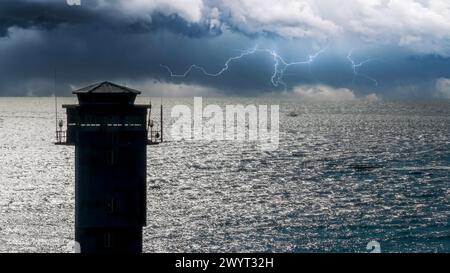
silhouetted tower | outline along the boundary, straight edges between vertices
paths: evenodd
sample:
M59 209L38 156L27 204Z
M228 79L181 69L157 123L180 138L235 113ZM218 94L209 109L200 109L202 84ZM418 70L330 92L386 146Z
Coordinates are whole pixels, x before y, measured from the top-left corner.
M137 253L142 252L142 234L143 228L146 224L146 190L147 162L146 157L148 141L147 118L147 113L151 105L134 105L135 98L141 92L108 82L103 82L72 92L78 96L79 105L63 105L67 112L67 133L60 129L57 133L57 144L75 146L75 234L76 240L80 245L82 253L103 252L126 252Z

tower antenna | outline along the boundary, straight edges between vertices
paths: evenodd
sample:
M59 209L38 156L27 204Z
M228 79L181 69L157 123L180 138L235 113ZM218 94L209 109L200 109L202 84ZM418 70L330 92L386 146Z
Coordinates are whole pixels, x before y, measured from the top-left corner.
M160 141L162 144L163 140L163 98L161 95L160 116L161 114L160 120L161 118L160 123Z
M151 144L153 144L154 141L153 136L153 129L154 123L152 119L152 102L150 97L149 99L148 115L147 130L147 131L149 135L149 137L148 137Z
M58 107L57 109L58 102L56 86L56 68L54 68L54 88L55 106L55 127L56 137L58 138ZM58 139L56 140L58 141Z

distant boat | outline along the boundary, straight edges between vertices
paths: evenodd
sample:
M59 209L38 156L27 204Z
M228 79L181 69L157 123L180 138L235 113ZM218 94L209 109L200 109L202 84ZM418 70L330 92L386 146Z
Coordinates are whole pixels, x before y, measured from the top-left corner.
M296 112L290 112L286 115L289 117L298 117L300 114Z

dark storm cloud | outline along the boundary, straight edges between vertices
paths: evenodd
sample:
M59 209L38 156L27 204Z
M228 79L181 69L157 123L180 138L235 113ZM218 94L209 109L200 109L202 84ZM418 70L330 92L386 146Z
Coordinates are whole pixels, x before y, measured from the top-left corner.
M220 38L212 39L220 34L220 30L215 29L211 30L206 23L189 23L176 14L164 15L156 11L148 17L131 17L109 8L98 8L94 1L79 7L69 6L63 1L36 2L6 0L0 7L0 28L5 36L0 42L0 67L2 84L0 94L15 94L19 95L30 94L45 95L53 92L53 70L57 70L58 87L68 94L70 84L76 85L103 80L137 81L148 78L153 78L169 81L208 85L219 88L234 89L242 88L254 90L259 87L257 75L244 71L248 81L242 82L233 76L241 74L239 70L228 73L222 79L205 77L197 73L183 80L169 78L167 73L159 64L169 64L175 68L186 68L192 63L197 62L211 69L219 69L228 55L237 54L233 49L240 40L249 40L245 37L228 40Z
M117 34L114 30L104 29L93 30L76 26L62 26L51 31L21 30L15 30L6 47L0 47L2 52L9 52L0 58L0 79L3 85L2 90L5 94L10 92L22 95L28 93L30 88L35 90L31 93L44 95L52 92L53 68L57 70L58 86L68 94L69 84L80 85L103 80L112 80L121 83L145 80L149 78L176 83L186 83L210 86L231 91L247 90L254 91L262 87L270 88L270 75L273 64L268 56L264 58L248 57L243 64L233 63L233 69L221 77L212 78L195 71L184 79L170 78L166 70L162 68L159 64L168 64L177 72L181 72L189 67L191 63L198 63L213 71L220 70L225 60L230 56L238 53L235 48L246 48L249 42L247 38L238 37L220 36L214 38L194 39L165 30L149 33ZM48 81L34 81L31 87L23 88L24 79L47 79Z
M0 6L0 35L4 36L8 34L8 29L12 27L27 28L36 28L51 29L61 24L79 24L93 21L95 14L88 8L70 7L63 1L31 1L3 0ZM96 16L97 18L104 22L103 17L105 16L101 14Z
M58 87L68 94L69 86L107 79L113 80L124 79L135 80L165 76L159 64L166 62L174 63L171 56L175 56L182 62L183 56L174 52L190 55L190 49L202 51L198 38L210 38L220 34L220 30L212 30L204 23L190 23L176 14L164 15L158 12L154 12L144 17L131 16L108 7L99 8L95 1L83 2L83 6L69 6L63 1L24 1L6 0L0 4L0 36L0 64L1 78L0 94L5 95L11 94L16 95L32 94L43 95L52 93L53 69L57 70Z
M109 1L107 5L100 5L100 1L83 1L83 6L69 6L62 0L19 1L3 0L0 5L0 71L0 95L47 95L53 92L54 69L56 70L58 93L69 94L71 89L99 81L108 80L131 85L146 82L158 82L201 86L234 95L246 95L277 91L283 91L284 87L274 87L271 82L275 62L269 53L258 53L244 58L240 61L231 63L228 71L219 77L206 76L196 69L185 78L172 78L160 64L168 65L174 73L181 74L192 64L200 65L212 73L219 72L227 59L240 53L237 49L249 49L257 44L261 47L276 50L287 61L307 60L309 54L313 54L314 42L310 39L285 39L272 32L253 33L246 28L243 35L240 28L230 23L228 27L212 26L209 19L203 19L193 22L176 13L162 10L134 13L114 8L117 1ZM382 46L355 53L355 59L359 61L373 57L373 61L359 68L359 72L374 78L379 82L378 87L363 77L354 75L345 49L337 50L338 45L330 43L330 49L316 59L312 65L298 65L287 70L284 79L288 86L323 84L338 88L344 87L354 90L360 94L379 93L391 98L399 95L430 96L436 80L440 78L450 78L450 59L435 55L419 55L399 47L386 48ZM231 20L230 14L219 15L221 20Z
M81 28L94 28L113 29L120 32L129 33L148 32L166 29L178 33L191 37L200 37L220 34L220 31L210 31L209 26L204 23L190 23L176 14L164 15L158 12L154 12L145 17L130 16L120 10L111 8L110 6L99 6L97 1L85 1L82 6L70 6L63 0L48 0L44 1L20 0L2 0L0 7L0 36L4 36L8 35L8 29L12 27L17 27L26 29L30 28L51 30L61 25L75 25Z

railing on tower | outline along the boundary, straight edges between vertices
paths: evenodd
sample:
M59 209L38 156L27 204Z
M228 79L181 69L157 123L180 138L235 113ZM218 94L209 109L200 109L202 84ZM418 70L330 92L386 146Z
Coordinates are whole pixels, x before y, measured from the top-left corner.
M152 118L151 113L151 109L152 107L151 102L148 108L149 110L147 128L148 135L147 140L147 145L155 145L159 144L163 142L163 107L161 104L160 113L160 117L159 122ZM68 145L67 138L67 131L64 127L64 123L63 120L58 120L56 127L56 140L55 145ZM92 126L98 128L105 126L107 127L116 126L116 127L120 125L125 127L124 124L81 124L77 123L75 124L69 124L69 126L73 126L90 127ZM126 124L127 127L136 124Z
M148 132L148 144L151 145L155 145L159 144L163 142L163 107L161 103L160 114L160 121L158 125L154 118L153 120L151 115L152 111L152 105L150 101L150 104L148 118L147 130Z
M67 131L65 130L63 130L63 120L59 120L58 125L57 123L56 138L56 144L58 145L62 145L66 144L67 140Z
M66 137L67 132L63 130L58 130L56 133L56 144L66 144L66 143L67 135Z

